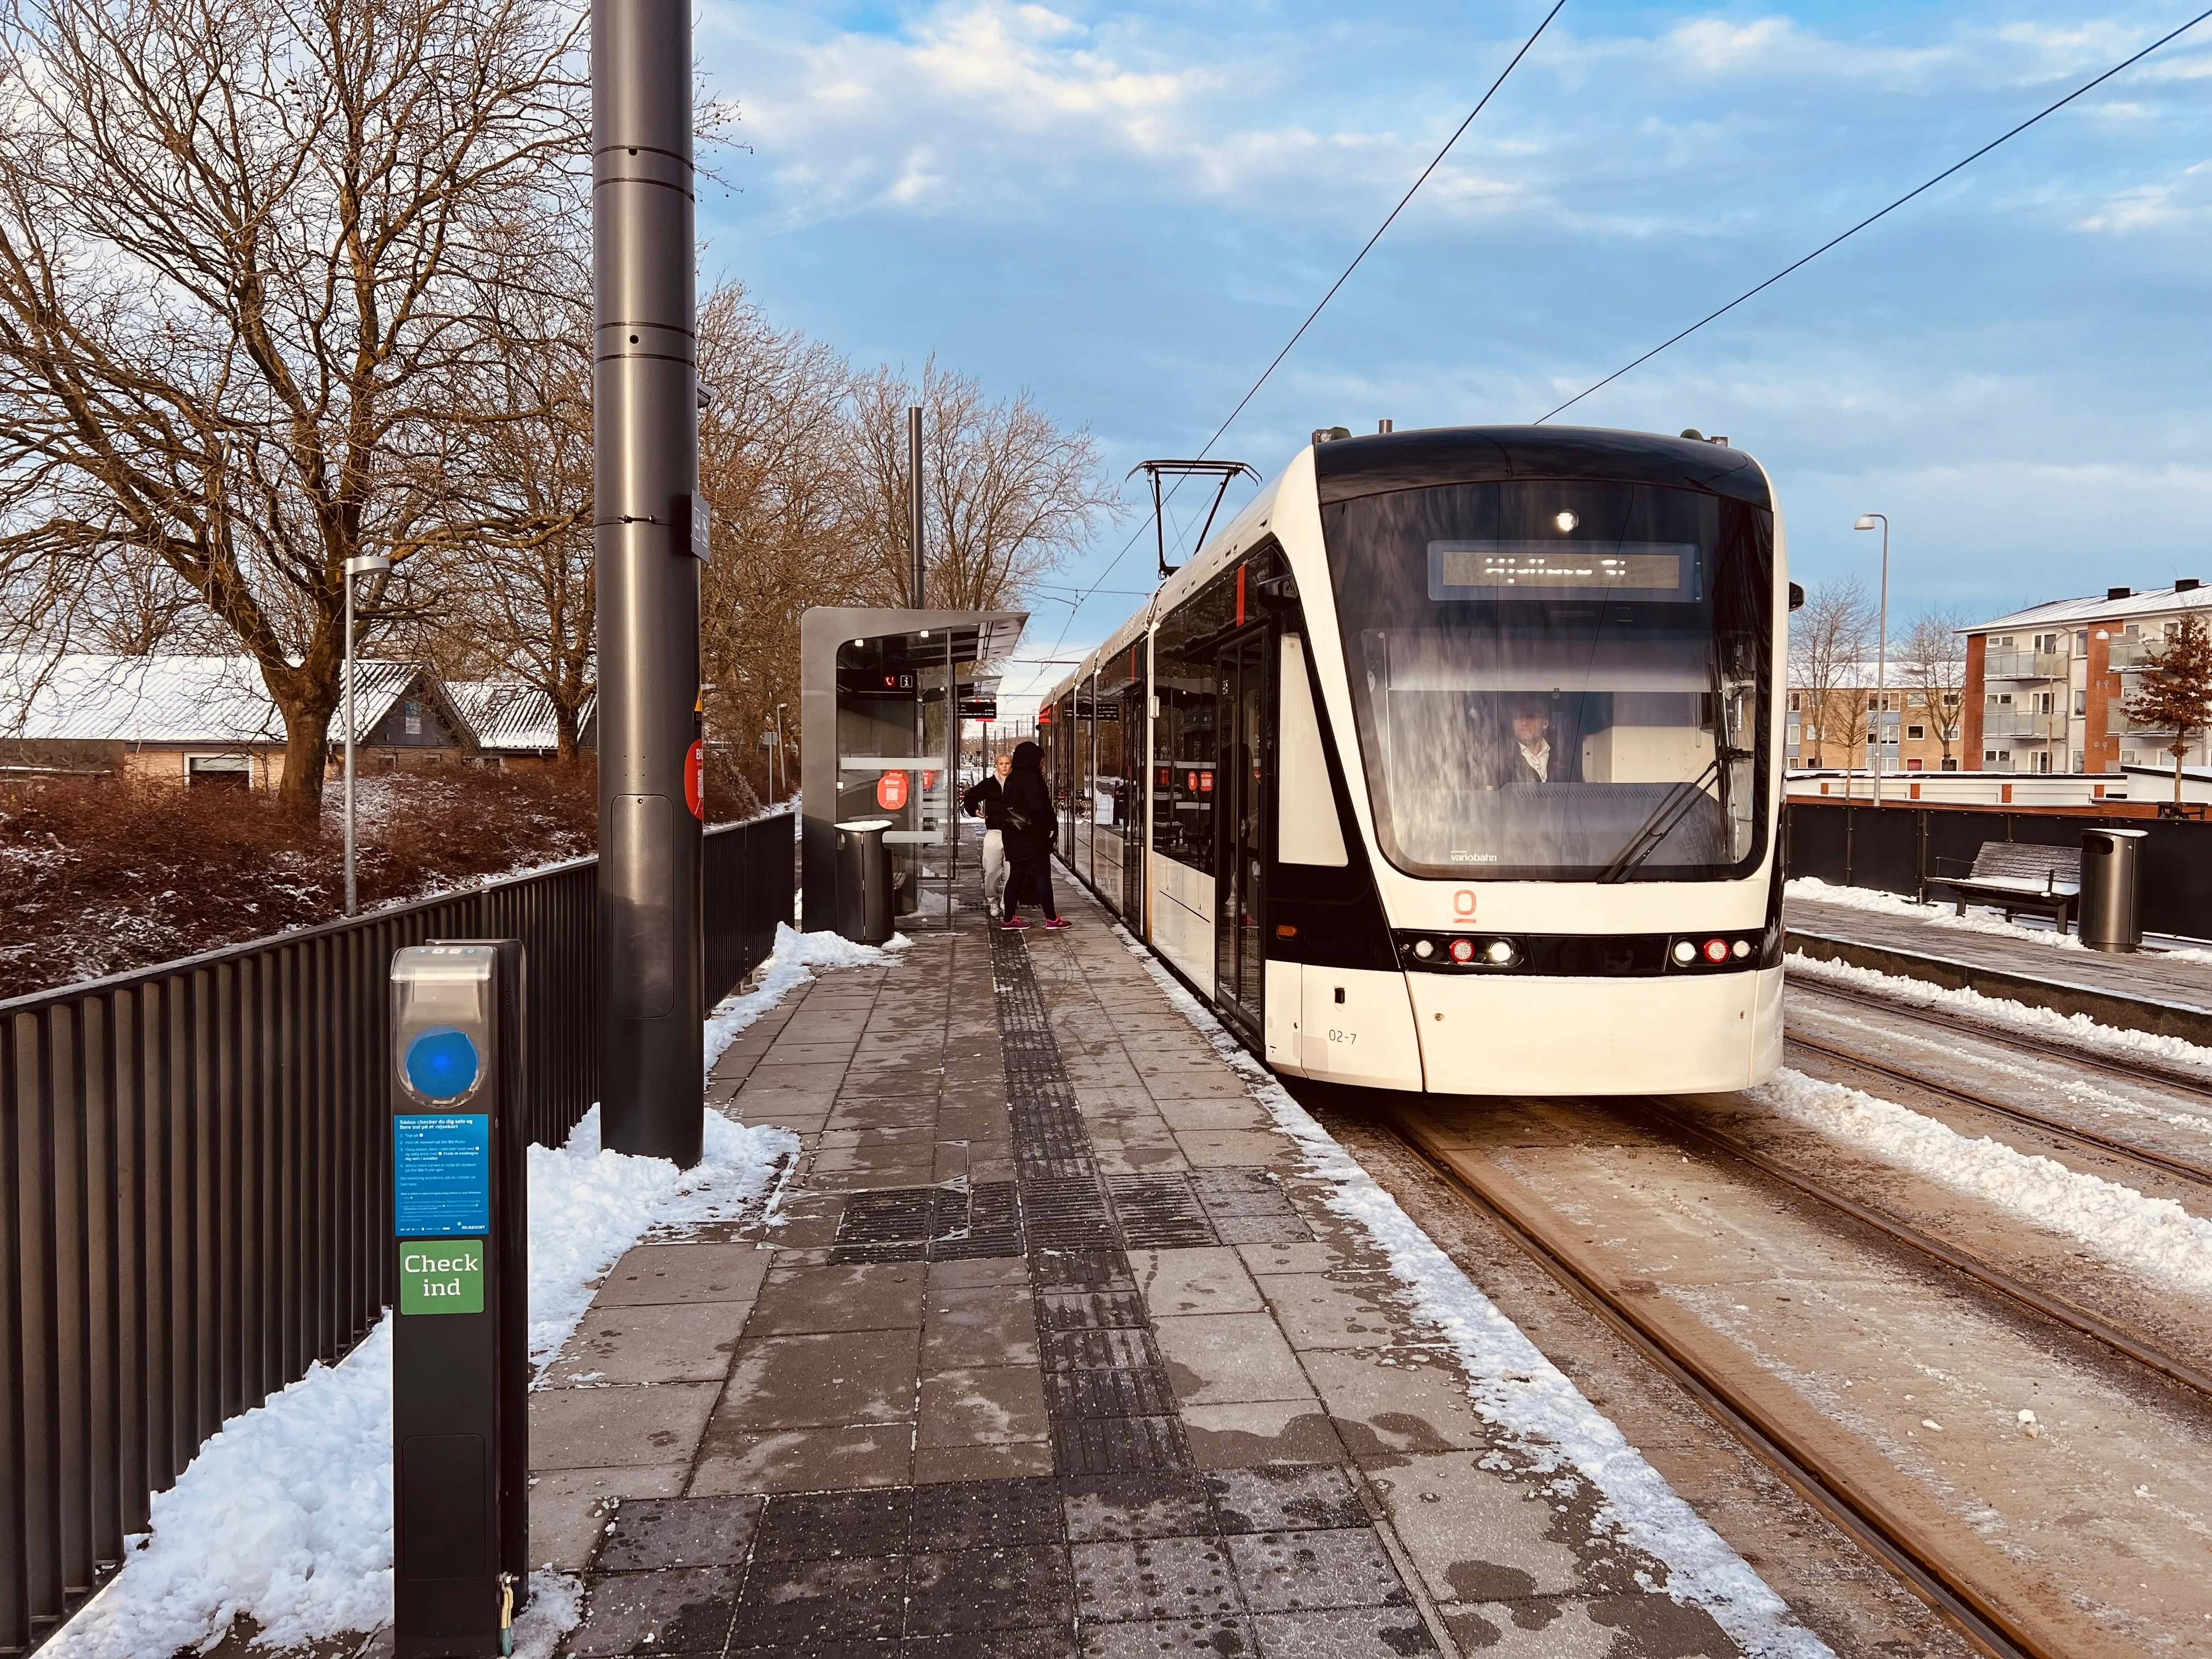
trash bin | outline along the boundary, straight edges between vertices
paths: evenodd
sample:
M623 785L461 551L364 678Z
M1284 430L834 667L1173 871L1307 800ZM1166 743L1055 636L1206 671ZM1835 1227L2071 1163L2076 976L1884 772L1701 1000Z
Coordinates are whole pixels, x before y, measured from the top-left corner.
M2142 850L2148 830L2099 829L2083 831L2077 933L2082 944L2093 949L2117 953L2137 951L2142 939L2139 896Z
M837 908L836 931L848 940L872 945L887 941L893 934L893 888L890 850L883 835L894 825L891 819L864 819L835 824Z

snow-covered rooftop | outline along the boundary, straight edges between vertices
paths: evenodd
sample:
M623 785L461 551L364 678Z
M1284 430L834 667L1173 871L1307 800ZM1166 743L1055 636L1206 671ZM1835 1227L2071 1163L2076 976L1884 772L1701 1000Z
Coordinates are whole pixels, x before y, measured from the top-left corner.
M0 736L30 738L227 744L282 743L285 736L284 722L252 659L244 656L130 656L79 653L0 653ZM411 663L359 661L358 726L371 731L422 673Z
M2093 596L2054 600L1961 629L1964 634L2029 631L2043 627L2065 628L2212 607L2212 587L2200 586L2137 590L2123 598Z
M482 749L491 754L550 750L557 748L558 733L553 702L543 690L514 681L487 680L473 682L447 682L444 687L457 712L473 731ZM596 697L587 698L579 717L579 732L588 726L595 711Z

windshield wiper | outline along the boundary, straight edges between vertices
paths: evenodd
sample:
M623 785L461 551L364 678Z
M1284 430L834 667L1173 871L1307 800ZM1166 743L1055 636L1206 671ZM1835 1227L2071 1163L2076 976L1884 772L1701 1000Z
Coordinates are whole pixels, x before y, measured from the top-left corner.
M1642 865L1675 830L1702 794L1707 780L1718 775L1724 755L1733 759L1735 750L1720 750L1694 780L1673 786L1642 825L1596 878L1600 884L1619 883Z

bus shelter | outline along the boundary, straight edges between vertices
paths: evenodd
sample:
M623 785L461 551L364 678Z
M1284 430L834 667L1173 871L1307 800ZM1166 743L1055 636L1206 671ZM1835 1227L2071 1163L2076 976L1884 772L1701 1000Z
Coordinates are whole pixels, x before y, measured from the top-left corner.
M957 873L963 703L976 707L977 667L1012 655L1028 618L1024 612L818 607L801 617L802 925L811 930L832 930L838 914L836 824L889 820L882 838L890 849L895 908L903 927L950 925Z

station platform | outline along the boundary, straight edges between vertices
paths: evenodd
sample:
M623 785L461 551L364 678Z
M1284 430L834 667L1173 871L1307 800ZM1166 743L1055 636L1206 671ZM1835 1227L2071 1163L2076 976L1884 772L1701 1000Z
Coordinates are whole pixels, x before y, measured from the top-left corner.
M916 936L890 965L826 973L750 1027L714 1068L714 1103L738 1120L788 1127L804 1149L766 1220L640 1244L621 1261L533 1401L532 1557L585 1575L586 1613L562 1650L570 1655L1208 1656L1351 1659L1370 1655L1728 1656L1741 1650L1702 1607L1667 1595L1668 1567L1630 1543L1591 1486L1476 1411L1455 1349L1419 1317L1376 1238L1328 1199L1304 1147L1097 907L1059 883L1069 931L1008 933L975 922Z
M2212 951L2148 940L2137 953L2109 953L2090 950L2051 931L1996 931L1955 925L1954 904L1925 907L1924 915L1791 896L1785 899L1784 917L1790 951L2071 1013L2083 1013L2102 1024L2150 1031L2212 1047Z

